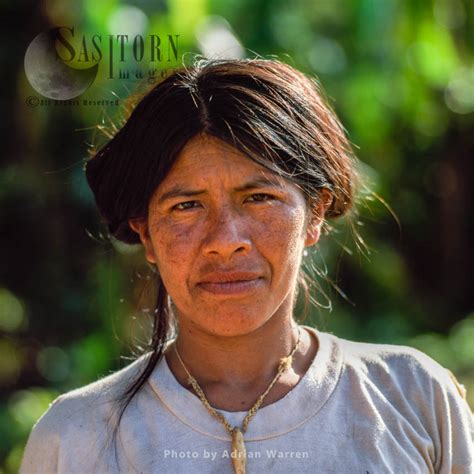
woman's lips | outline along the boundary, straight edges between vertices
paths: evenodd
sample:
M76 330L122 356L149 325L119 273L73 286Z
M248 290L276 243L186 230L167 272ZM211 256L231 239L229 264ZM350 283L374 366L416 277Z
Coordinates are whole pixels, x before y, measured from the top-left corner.
M263 278L258 278L250 280L244 280L225 282L202 282L197 285L205 291L211 293L218 295L227 295L240 294L249 292L253 291L261 286L264 282Z

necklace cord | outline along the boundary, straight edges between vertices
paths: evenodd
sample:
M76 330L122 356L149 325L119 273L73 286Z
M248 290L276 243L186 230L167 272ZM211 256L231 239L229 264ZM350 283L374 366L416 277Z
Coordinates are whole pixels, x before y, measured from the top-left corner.
M298 325L298 339L295 345L289 355L280 359L277 373L263 394L259 396L255 404L249 410L242 424L241 432L246 433L249 423L256 413L262 404L265 398L278 380L284 371L290 368L293 362L293 357L299 346L301 339L301 330ZM203 404L211 415L223 423L227 430L232 436L234 429L228 422L222 414L217 411L211 406L199 384L193 376L191 375L183 361L178 351L176 343L174 345L175 352L181 364L187 375L189 383L190 383Z

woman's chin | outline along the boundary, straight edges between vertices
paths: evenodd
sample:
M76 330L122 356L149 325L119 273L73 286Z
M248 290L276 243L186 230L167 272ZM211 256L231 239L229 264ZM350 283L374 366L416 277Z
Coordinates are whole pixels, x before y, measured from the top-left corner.
M255 331L265 323L265 320L262 320L261 315L255 316L247 314L216 314L211 318L207 317L200 321L195 321L196 325L209 334L214 336L227 337L235 337L247 335Z

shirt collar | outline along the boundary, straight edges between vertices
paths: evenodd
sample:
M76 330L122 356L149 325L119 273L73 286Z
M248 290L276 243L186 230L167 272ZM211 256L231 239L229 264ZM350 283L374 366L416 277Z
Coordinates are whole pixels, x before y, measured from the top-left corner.
M318 340L318 351L305 375L301 378L297 385L281 399L258 410L250 422L245 437L246 442L266 439L282 435L297 428L321 409L334 391L342 370L342 350L336 337L327 333L320 332L308 326L302 326L315 335ZM229 440L230 436L223 424L213 417L207 410L199 398L181 385L171 371L165 357L162 357L149 378L149 382L156 395L166 408L179 420L194 430L213 438L224 440ZM248 411L229 412L224 410L218 410L232 426L241 426Z

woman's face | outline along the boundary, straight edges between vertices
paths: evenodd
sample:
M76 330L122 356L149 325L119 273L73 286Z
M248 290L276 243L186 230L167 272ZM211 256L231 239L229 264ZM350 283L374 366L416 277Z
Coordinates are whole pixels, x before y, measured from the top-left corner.
M252 161L235 149L214 137L198 136L188 142L171 170L151 198L147 222L131 221L131 226L140 234L148 260L156 264L164 284L177 309L179 322L213 335L232 336L247 334L257 329L271 318L291 314L297 275L304 247L315 243L319 237L320 223L307 227L307 209L303 194L296 186Z

